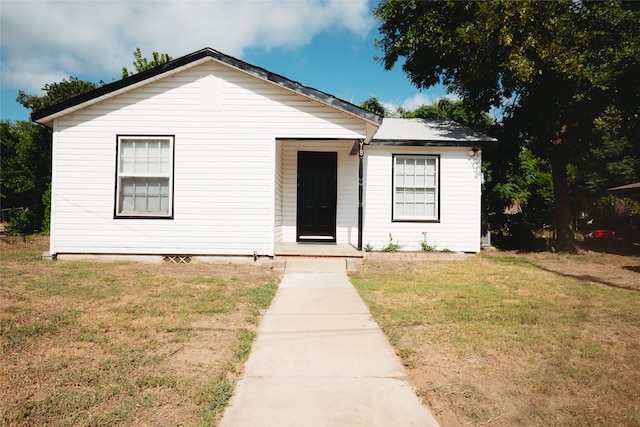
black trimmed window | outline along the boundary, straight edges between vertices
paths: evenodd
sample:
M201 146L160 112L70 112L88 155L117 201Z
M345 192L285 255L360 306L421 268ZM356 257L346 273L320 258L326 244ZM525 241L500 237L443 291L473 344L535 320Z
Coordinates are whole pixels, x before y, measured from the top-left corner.
M437 221L439 217L439 157L422 155L393 155L393 220L402 221Z
M115 217L171 218L173 214L173 168L174 136L118 136L117 143L116 213Z

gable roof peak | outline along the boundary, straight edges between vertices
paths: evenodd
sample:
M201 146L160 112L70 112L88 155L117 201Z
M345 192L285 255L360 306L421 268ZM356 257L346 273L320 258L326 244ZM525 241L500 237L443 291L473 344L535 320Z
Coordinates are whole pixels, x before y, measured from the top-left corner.
M57 104L32 113L31 120L49 126L53 124L53 119L126 91L133 89L165 74L178 72L185 67L194 66L203 60L211 59L261 79L277 85L324 104L360 118L378 127L382 122L382 117L342 99L313 88L309 87L280 75L225 54L209 47L198 50L155 67L100 87Z

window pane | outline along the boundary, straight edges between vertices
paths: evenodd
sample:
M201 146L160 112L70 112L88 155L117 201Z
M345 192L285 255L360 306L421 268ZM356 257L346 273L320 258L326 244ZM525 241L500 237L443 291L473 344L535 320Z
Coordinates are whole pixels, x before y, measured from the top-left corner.
M404 214L407 216L414 216L415 214L415 208L414 204L410 203L405 203L404 208Z
M169 210L169 178L122 178L120 188L120 213L168 214Z
M425 198L426 202L431 203L435 203L435 190L427 190L425 193Z
M405 172L405 176L409 175L413 175L415 172L415 161L411 160L412 159L407 159L406 162Z
M425 205L426 209L425 215L431 217L436 217L435 204L427 204L429 205Z
M149 141L148 146L148 155L151 159L153 157L157 158L161 157L161 145L160 141Z
M394 163L395 168L394 179L394 217L412 219L431 219L436 218L437 210L437 202L436 198L437 188L437 158L424 156L417 156L413 158L406 156L396 156Z
M171 173L170 164L170 158L167 156L162 158L160 162L160 169L159 171L163 174L167 174Z
M427 162L426 167L426 173L430 175L435 175L436 169L435 160L433 159L431 159Z
M147 141L141 140L137 140L133 142L134 146L135 156L138 158L144 158L148 156L147 151L148 144Z
M160 197L158 196L149 196L147 200L147 208L149 212L159 212L160 210Z

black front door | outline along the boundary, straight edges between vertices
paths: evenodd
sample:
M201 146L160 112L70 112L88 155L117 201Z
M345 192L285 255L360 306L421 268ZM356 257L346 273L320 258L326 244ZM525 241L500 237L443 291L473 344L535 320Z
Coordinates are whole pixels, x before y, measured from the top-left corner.
M337 152L298 152L297 231L297 241L323 241L336 242L336 208L337 186Z

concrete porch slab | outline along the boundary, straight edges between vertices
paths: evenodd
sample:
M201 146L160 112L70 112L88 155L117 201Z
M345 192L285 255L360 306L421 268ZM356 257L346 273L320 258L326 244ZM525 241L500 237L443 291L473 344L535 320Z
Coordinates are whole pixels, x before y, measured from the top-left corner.
M344 257L363 258L363 252L357 250L357 248L349 244L323 243L308 243L277 243L275 246L275 257L293 257L297 256L318 257Z

